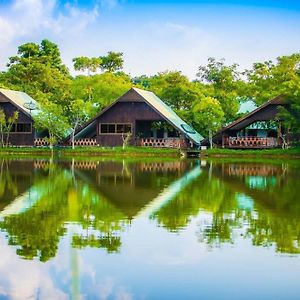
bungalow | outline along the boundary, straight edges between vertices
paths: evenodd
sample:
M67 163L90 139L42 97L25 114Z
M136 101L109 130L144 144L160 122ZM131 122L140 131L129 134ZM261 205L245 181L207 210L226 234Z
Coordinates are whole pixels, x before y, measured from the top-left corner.
M213 136L213 143L220 147L227 148L241 148L254 149L271 148L280 147L282 144L282 140L280 137L281 133L286 133L280 122L275 122L276 116L279 113L278 106L288 107L284 100L284 96L278 96L268 101L244 116L226 126ZM208 145L209 143L206 138L202 143L202 145Z
M189 147L199 147L200 143L203 138L190 126L180 118L177 114L152 92L147 91L136 88L131 89L85 124L82 128L75 133L75 145L96 145L113 147L114 146L121 146L127 137L130 145L150 147L180 147L184 148ZM71 143L70 137L66 140Z
M40 134L35 131L33 124L34 122L32 117L37 111L37 104L35 100L25 93L6 89L0 89L0 107L4 112L7 119L13 115L17 110L18 114L18 118L17 122L13 125L10 133L8 142L10 145L23 146L31 146L35 145L38 139ZM1 134L6 134L2 132Z

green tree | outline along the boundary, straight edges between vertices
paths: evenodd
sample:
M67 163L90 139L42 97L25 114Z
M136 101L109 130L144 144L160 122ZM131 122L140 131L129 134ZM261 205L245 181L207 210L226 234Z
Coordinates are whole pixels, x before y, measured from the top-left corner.
M88 76L90 76L93 71L94 74L97 70L97 69L101 67L102 59L100 58L94 57L88 58L90 57L75 57L77 58L73 58L74 65L74 69L77 71L86 71L88 72Z
M12 130L13 125L15 125L18 120L19 115L18 111L15 111L12 115L8 117L6 116L4 111L0 108L0 146L2 147L6 146L6 148L9 144L9 140L10 134Z
M22 91L27 93L41 103L48 100L49 101L65 105L68 100L70 95L71 79L68 70L61 60L60 53L57 45L47 40L43 40L41 44L29 43L24 44L18 47L18 54L9 58L9 60L7 72L2 73L3 84L8 88Z
M44 139L49 143L51 150L54 144L65 136L69 128L69 125L62 109L62 107L54 103L48 102L43 104L41 111L34 117L34 124L37 130L47 130L49 135L50 136Z
M99 74L91 76L78 76L73 80L72 85L72 94L73 98L83 100L91 105L90 117L94 116L97 113L102 109L110 104L128 90L132 85L131 81L129 76L123 73L111 73L107 72L103 74Z
M71 131L71 137L72 149L76 148L75 147L75 134L77 129L81 126L88 120L91 108L91 104L90 102L86 102L81 99L74 99L76 100L71 100L69 106L68 104L67 110L65 114L67 118Z
M255 63L251 70L246 70L245 75L247 76L248 82L245 92L246 96L253 98L256 102L259 105L270 99L271 99L279 95L284 95L286 102L290 105L290 109L281 109L280 116L283 120L285 127L293 132L300 132L300 54L296 53L289 56L278 57L276 61L267 61L263 63Z
M193 102L197 100L201 96L203 92L199 83L190 82L188 78L179 72L175 71L167 72L160 73L154 76L149 78L148 85L149 83L149 89L155 93L168 105L177 111L185 111L191 109ZM143 82L145 82L145 78L143 78Z
M100 56L101 62L100 66L103 71L106 71L112 73L121 70L123 67L124 60L123 59L123 53L121 52L117 52L109 51L106 56Z
M219 130L222 124L224 117L224 113L220 104L218 100L214 98L210 97L203 97L201 101L195 104L193 108L194 116L195 120L202 128L201 132L206 136L208 134L210 145L211 149L213 145L212 138L214 133Z
M218 100L221 106L224 113L224 123L229 122L236 117L239 108L239 104L240 94L242 93L245 83L241 79L240 73L237 68L239 68L237 64L226 66L224 60L217 61L215 58L209 58L206 66L200 66L197 75L199 81L207 85L206 91L206 95L213 97Z

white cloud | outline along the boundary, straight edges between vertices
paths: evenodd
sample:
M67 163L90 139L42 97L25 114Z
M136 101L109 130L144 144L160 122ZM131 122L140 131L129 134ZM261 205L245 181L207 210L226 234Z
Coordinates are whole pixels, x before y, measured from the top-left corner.
M63 8L59 7L59 0L15 0L11 6L7 6L6 9L0 12L0 64L3 66L7 58L8 49L11 49L13 45L16 48L21 43L29 39L33 41L35 40L47 37L54 37L57 39L62 39L66 36L72 36L75 38L81 32L91 23L97 19L99 11L97 5L90 9L81 9L76 6L67 3Z
M67 295L56 286L49 274L49 268L54 265L43 265L37 261L21 260L15 253L15 248L8 245L6 240L1 234L0 239L1 250L0 269L0 298L15 299L15 300L22 299L34 299L38 298L47 299L67 299Z
M14 35L15 35L15 31L11 23L5 19L0 16L0 44L4 45L9 42L10 42Z

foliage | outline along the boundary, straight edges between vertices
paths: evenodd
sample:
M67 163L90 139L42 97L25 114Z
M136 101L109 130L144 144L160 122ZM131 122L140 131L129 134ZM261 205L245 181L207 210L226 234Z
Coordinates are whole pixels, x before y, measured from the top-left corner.
M201 128L200 132L206 135L208 134L210 142L210 148L212 148L212 137L215 132L220 129L224 117L224 113L220 104L218 100L214 98L210 97L203 97L201 101L194 106L193 109L195 121Z
M106 56L100 56L101 61L100 66L103 71L106 71L111 73L119 71L123 68L123 64L124 62L123 57L123 53L119 52L117 52L109 51Z
M17 55L10 57L7 71L0 73L0 86L25 92L34 98L41 104L54 103L62 108L64 117L68 119L70 127L74 127L73 120L70 120L70 112L74 103L80 100L85 115L92 117L102 109L111 103L134 85L154 92L182 118L205 136L211 131L204 123L199 123L199 109L203 104L204 99L214 99L219 103L216 117L222 126L227 124L237 118L240 103L248 99L252 99L259 105L272 98L281 94L285 96L286 101L291 106L287 109L282 109L278 118L282 119L284 127L294 133L300 133L300 54L296 53L291 55L278 57L275 61L257 62L249 70L241 71L236 63L227 65L224 59L209 58L206 64L198 67L197 80L192 81L180 72L176 71L164 71L152 76L143 75L133 78L121 71L124 63L123 53L110 51L106 55L95 57L78 56L73 59L75 71L87 71L88 76L81 75L73 78L61 59L59 48L56 44L48 40L42 40L40 44L29 42L19 46ZM97 75L99 69L103 72Z
M276 61L267 61L263 63L255 63L252 69L245 71L248 81L246 92L248 96L253 98L257 104L261 104L268 100L280 95L284 95L287 102L290 106L289 110L281 109L281 116L284 119L285 127L289 129L293 132L300 132L300 54L296 53L289 56L278 57Z
M70 91L71 78L65 65L62 63L59 50L57 45L47 40L43 40L40 45L33 43L27 43L18 47L18 55L9 58L8 68L7 72L3 73L3 81L7 88L10 88L28 93L30 95L39 102L49 101L64 105L68 99Z
M197 83L193 82L190 82L188 78L179 72L163 72L151 77L149 77L147 81L144 75L140 78L135 78L133 82L140 84L142 88L146 88L152 91L156 94L168 104L172 108L177 111L183 111L191 109L193 102L197 100L202 94L201 86ZM147 83L145 87L145 82Z
M58 105L54 103L48 102L43 105L42 109L34 118L34 122L36 129L42 131L46 129L49 135L46 139L52 149L54 144L65 136L69 127L66 117L64 116L62 108Z
M224 113L224 117L225 122L228 122L235 118L239 108L239 101L240 91L244 85L240 77L239 71L237 70L238 66L237 64L226 66L224 60L217 61L215 58L209 58L206 66L200 66L197 75L199 81L207 85L208 85L207 90L208 94L206 95L213 97L218 100Z
M66 107L65 112L66 117L71 131L71 137L72 147L74 150L75 134L76 130L81 126L88 120L92 107L90 102L84 102L83 100L79 99L75 99L70 101L69 105Z
M9 141L10 133L12 129L13 125L15 125L19 117L19 115L18 111L15 111L12 115L8 117L6 116L4 111L0 108L0 147L4 147L9 145Z
M101 58L94 57L88 58L90 57L75 57L77 58L73 58L74 65L74 69L77 71L83 71L87 70L89 76L92 72L94 73L96 72L98 68L100 68L102 62Z
M108 105L110 104L124 93L132 86L129 76L123 73L115 73L117 74L107 73L90 76L78 76L73 80L72 85L72 94L75 99L81 99L87 103L91 108L89 115L92 116Z

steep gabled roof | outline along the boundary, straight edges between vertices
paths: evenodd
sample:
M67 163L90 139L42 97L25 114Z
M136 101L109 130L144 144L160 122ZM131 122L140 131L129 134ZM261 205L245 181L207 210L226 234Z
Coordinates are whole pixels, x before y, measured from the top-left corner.
M76 134L83 130L89 126L100 116L118 102L132 100L127 96L133 92L140 97L161 116L174 127L185 135L196 144L200 145L201 140L204 138L198 133L184 121L168 106L159 98L152 92L143 90L138 88L131 88L130 90L120 97L114 102L108 106L100 112L93 118L84 125Z
M270 105L281 105L285 103L284 96L282 95L280 95L276 97L270 100L269 100L254 110L250 112L244 116L231 123L225 127L222 128L219 133L227 130L233 127L238 124L247 119L253 115L257 113L266 107Z
M276 97L272 99L271 99L264 103L260 106L242 117L236 120L228 125L224 127L213 136L213 138L214 140L220 138L222 133L225 131L230 129L236 126L245 121L246 123L247 121L247 119L259 112L270 105L284 105L286 102L285 97L282 95L280 95ZM203 140L203 144L207 144L208 142L208 138L206 138Z
M36 101L27 94L23 92L0 88L0 93L6 97L9 101L17 107L23 112L30 117L38 112L38 105ZM30 106L35 107L35 109L33 110L29 110Z

